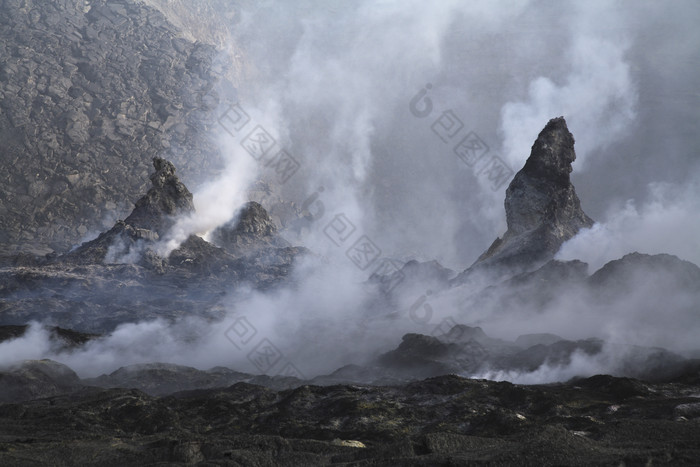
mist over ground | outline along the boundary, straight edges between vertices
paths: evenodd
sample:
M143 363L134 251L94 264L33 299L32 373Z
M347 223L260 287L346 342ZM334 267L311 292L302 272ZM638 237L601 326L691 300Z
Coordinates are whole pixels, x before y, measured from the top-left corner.
M222 49L241 49L250 68L235 90L220 88L216 118L226 114L235 102L251 121L244 132L232 132L228 119L208 130L220 143L224 168L217 178L192 185L196 213L180 218L157 250L166 256L193 233L205 236L237 215L257 179L263 178L285 198L313 214L303 228L282 232L291 243L306 246L317 256L304 260L293 273L293 283L273 292L232 289L223 301L228 316L216 322L193 318L174 324L162 321L123 324L109 335L73 352L49 347L47 333L36 324L23 338L0 344L4 365L20 359L50 357L75 369L83 376L94 376L129 364L161 361L207 368L220 365L256 373L245 348L232 343L231 327L243 317L306 377L326 373L350 363L364 363L393 348L407 331L433 335L444 320L480 327L491 337L511 340L528 333L553 333L567 339L602 338L615 344L660 346L687 356L698 350L695 337L700 331L698 292L677 286L673 278L640 269L629 294L599 304L591 301L595 294L582 285L558 290L556 298L547 302L510 300L507 286L485 299L480 281L442 292L424 284L396 290L392 308L374 309L374 291L365 282L379 263L359 264L346 252L364 234L379 249L378 257L398 262L435 260L458 273L470 266L506 228L503 201L510 178L524 165L536 136L550 118L564 115L577 144L572 178L585 212L598 222L562 246L557 259L585 261L590 274L631 252L669 254L700 264L700 135L700 58L698 54L700 7L696 2L560 2L554 5L542 1L425 3L416 1L296 2L236 2L236 21ZM616 373L626 350L610 344L600 356L578 355L566 366L544 366L528 374L489 372L476 375L529 383L562 380L581 374ZM247 131L259 127L276 141L257 161L244 147ZM270 174L269 157L283 148L299 165L285 180ZM114 262L135 262L128 253ZM494 163L503 176L492 178ZM475 152L459 152L462 142Z

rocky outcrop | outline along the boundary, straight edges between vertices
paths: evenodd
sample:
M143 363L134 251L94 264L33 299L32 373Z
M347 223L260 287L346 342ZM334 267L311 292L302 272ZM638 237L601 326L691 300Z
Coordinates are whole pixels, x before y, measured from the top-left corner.
M157 10L133 0L63 0L25 1L10 0L0 2L0 127L0 139L3 143L0 165L3 181L0 185L0 253L66 251L90 233L108 228L116 218L126 214L135 199L128 196L145 192L150 157L166 151L187 179L200 179L216 171L220 163L217 147L204 129L215 125L215 105L220 98L216 90L226 69L215 62L217 51L213 46L184 39L180 31Z
M217 367L206 370L201 370L186 366L162 363L150 363L146 364L138 364L122 367L109 374L93 378L86 378L81 382L85 385L107 388L121 387L134 388L151 395L161 396L183 391L226 387L242 382L264 386L279 390L297 387L301 382L294 377L280 376L253 375L240 372L224 367Z
M57 395L76 391L83 386L78 376L73 370L66 366L50 360L29 360L0 373L0 403L24 401Z
M472 267L506 268L520 271L534 268L553 258L563 242L573 237L580 229L593 226L593 222L583 211L570 178L573 163L575 159L574 140L562 116L549 121L532 146L531 154L523 168L516 174L506 191L505 205L507 230L503 237L497 238L485 253L481 255Z
M275 390L243 382L224 387L182 392L158 398L135 389L77 388L82 382L67 372L42 372L36 367L53 363L36 361L32 370L47 387L57 386L58 393L42 399L0 405L0 436L3 440L0 458L1 465L53 464L137 465L159 463L182 465L208 464L221 465L574 465L642 465L653 464L696 465L700 451L697 446L698 427L697 388L676 384L653 384L601 375L556 385L519 385L447 375L410 383L382 387L367 385L300 386L292 389ZM172 367L165 369L165 379L177 375ZM9 374L0 372L0 385Z
M211 233L211 241L235 256L244 256L264 248L281 248L290 246L288 242L279 236L276 226L267 212L258 202L250 201L242 208L238 216Z
M404 335L398 347L379 356L374 362L375 366L367 368L364 373L355 371L362 376L360 382L373 383L383 377L408 380L453 373L471 376L500 373L512 376L565 367L572 364L572 359L584 357L592 359L606 357L609 361L609 370L617 376L633 377L649 381L670 381L697 371L698 363L662 348L617 344L594 338L572 341L550 334L533 335L520 338L514 342L493 338L485 334L481 328L455 324L445 335L430 336L412 333ZM610 360L614 356L615 361Z
M193 198L186 186L178 179L174 165L165 159L156 157L152 160L155 171L150 177L152 186L144 196L137 201L131 214L123 221L119 221L108 231L101 234L94 240L85 243L63 257L58 260L86 264L103 263L134 263L144 260L153 267L164 260L155 258L153 253L147 254L147 244L155 242L169 230L178 215L185 215L194 211Z
M145 195L136 202L134 209L124 222L138 229L148 230L162 236L172 225L175 217L179 215L185 215L194 211L193 196L187 188L178 178L175 174L176 170L172 163L164 159L156 157L152 160L155 171L150 177L152 186Z
M676 256L665 254L649 255L635 252L626 255L620 259L608 262L589 278L589 284L597 289L606 288L611 288L623 293L633 290L640 281L651 287L658 286L668 289L668 285L676 289L700 292L700 267L688 261L682 260Z
M458 372L461 368L452 361L458 354L460 350L456 344L444 342L435 337L411 333L403 336L401 344L396 349L381 355L377 360L378 364L402 375L421 378Z
M245 282L259 289L269 289L285 282L298 257L309 253L304 247L291 247L279 237L266 212L260 205L249 205L237 223L230 226L233 242L246 255L236 256L193 234L166 257L159 256L157 247L159 239L166 235L178 215L185 215L193 211L192 195L176 175L174 164L160 158L153 158L154 172L151 176L152 187L136 204L130 216L96 238L61 256L29 259L22 256L0 272L0 325L19 325L31 320L93 332L107 332L122 323L159 318L173 320L193 315L209 318L220 318L223 312L219 302L239 284Z

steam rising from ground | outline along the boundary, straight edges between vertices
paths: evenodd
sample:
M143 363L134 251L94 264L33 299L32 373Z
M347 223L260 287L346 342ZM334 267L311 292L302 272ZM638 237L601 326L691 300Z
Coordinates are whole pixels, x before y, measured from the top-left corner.
M569 290L544 308L525 302L503 310L498 300L481 307L468 288L430 296L431 321L422 324L408 318L408 310L426 291L419 288L399 298L399 320L376 315L369 305L364 282L369 271L360 271L321 231L336 214L343 214L382 249L382 255L402 258L437 259L459 271L467 267L505 227L502 203L505 184L493 190L477 169L465 165L452 151L454 141L445 144L430 128L445 110L453 110L463 123L463 132L474 131L516 172L522 165L537 134L550 118L564 114L577 141L575 172L610 197L620 188L612 168L620 157L659 158L662 154L621 154L608 150L644 137L648 129L635 119L648 105L653 83L677 75L675 67L656 67L660 54L643 57L639 38L649 35L665 40L662 17L692 25L700 14L693 2L668 4L641 2L624 7L606 2L565 3L550 7L540 2L357 2L351 3L265 2L243 9L233 42L246 51L258 71L255 81L243 84L236 101L301 163L295 176L276 187L287 199L301 204L315 191L324 210L299 240L326 258L326 263L305 263L295 273L296 287L269 294L232 289L227 301L228 317L222 322L212 323L194 319L172 325L161 321L123 325L108 336L75 353L59 353L52 356L87 375L107 372L125 364L162 361L208 368L216 364L256 372L247 356L249 348L236 348L225 332L241 316L255 326L257 338L267 338L307 376L328 372L345 363L360 363L376 352L395 347L405 331L432 333L443 318L482 327L489 335L511 339L528 332L554 332L566 338L604 337L617 342L667 346L678 351L690 351L698 329L696 295L677 294L671 304L652 299L654 277L639 277L640 287L623 302L596 306L582 290ZM630 188L628 203L592 205L593 212L608 213L591 229L582 232L562 248L559 258L588 261L592 271L630 251L668 252L700 264L697 184L656 179L655 164L638 165L637 183L650 186L650 200L635 200ZM228 162L220 178L195 190L196 215L181 219L161 247L165 254L193 233L204 234L234 216L262 167L226 135L221 146ZM532 383L565 379L576 374L616 371L617 352L609 349L599 357L576 356L565 369L547 366L527 375L490 373L486 376ZM0 344L0 355L33 358L51 354L44 331L34 325L24 338ZM697 144L685 134L669 134L677 147L688 141L674 161L696 171ZM418 118L409 111L409 101L430 82L430 117ZM675 83L684 91L697 84L697 73Z
M547 382L600 373L618 374L643 370L645 364L630 346L661 347L686 355L697 352L696 336L700 331L697 304L700 300L700 292L685 289L671 276L652 271L639 271L628 278L636 286L627 293L622 284L609 284L608 292L617 292L601 300L601 291L590 291L581 285L564 284L545 300L547 293L522 293L507 287L490 289L485 296L482 287L462 287L431 293L411 287L377 310L373 305L368 288L348 266L307 258L291 278L298 284L267 293L244 289L233 290L224 303L228 312L221 322L192 318L173 323L160 320L122 324L114 332L73 351L60 350L48 343L48 333L35 324L22 338L0 344L0 365L4 366L21 359L50 358L68 365L84 377L108 373L124 365L154 362L176 363L205 369L220 365L252 373L278 374L290 363L306 378L327 374L346 364L370 364L377 355L397 347L405 333L412 332L438 336L449 330L444 323L463 323L482 327L489 336L513 341L520 334L550 332L571 340L599 337L608 342L599 355L574 354L568 363L546 363L532 372L484 370L463 375L504 379L525 383ZM262 370L250 356L264 340L280 353L274 364ZM637 368L629 368L630 358L637 358Z
M700 265L700 219L691 213L700 212L700 186L697 182L679 187L664 183L653 183L649 185L650 199L639 206L632 198L621 206L611 206L604 221L584 230L563 245L558 255L558 259L579 259L588 263L592 271L600 268L607 262L635 251L649 254L670 253Z

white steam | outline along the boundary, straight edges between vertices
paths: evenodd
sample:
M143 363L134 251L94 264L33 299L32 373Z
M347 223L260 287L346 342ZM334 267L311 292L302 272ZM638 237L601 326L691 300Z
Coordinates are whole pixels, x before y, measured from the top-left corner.
M521 167L534 138L550 118L563 115L576 139L577 171L583 167L587 158L597 150L603 150L613 142L620 138L634 118L638 92L631 74L630 65L624 56L630 47L630 39L622 28L609 29L611 24L621 25L625 23L624 11L610 11L610 4L598 2L577 3L571 14L571 35L564 59L568 71L558 79L541 75L529 83L526 100L507 103L502 109L502 129L504 136L503 148L509 163Z
M51 353L51 345L49 339L49 333L38 323L32 322L23 336L19 338L8 340L0 343L0 368L4 368L25 360L39 359Z
M222 134L221 139L222 153L226 161L225 167L215 180L204 184L193 193L194 212L186 216L181 216L167 234L158 244L155 248L156 252L165 258L192 234L204 236L211 231L229 221L244 204L247 200L247 192L250 186L256 180L257 170L255 160L238 145L232 143L233 138Z
M579 259L589 264L591 271L595 271L608 262L632 252L651 254L668 253L700 265L700 219L697 215L700 210L700 187L697 183L679 187L668 184L654 183L649 186L650 200L638 206L634 200L629 200L622 206L612 207L608 212L604 221L595 224L592 228L583 230L575 237L564 244L557 255L558 259L566 260Z

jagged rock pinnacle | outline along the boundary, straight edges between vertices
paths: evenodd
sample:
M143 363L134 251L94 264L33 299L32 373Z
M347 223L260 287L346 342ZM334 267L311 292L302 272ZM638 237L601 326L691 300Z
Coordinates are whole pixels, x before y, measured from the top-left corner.
M570 181L571 164L576 159L573 136L569 131L563 116L549 121L532 146L531 154L524 166L516 175L506 190L505 207L508 230L502 238L497 238L488 250L473 265L501 266L524 269L538 266L553 258L563 242L573 237L582 228L593 226L593 221L581 209L580 202Z
M137 228L150 230L162 235L172 224L172 216L190 212L194 210L193 197L191 193L175 174L175 166L170 162L156 156L153 160L155 172L149 177L153 185L146 194L135 203L135 207L131 214L125 219L125 223Z
M94 240L84 243L79 247L62 257L62 261L71 261L87 264L101 263L105 261L112 262L120 262L119 257L129 254L132 248L141 240L154 241L159 239L173 224L177 215L184 214L194 211L193 197L191 193L175 174L175 166L170 162L156 156L153 160L155 171L150 177L152 185L148 192L135 203L135 208L124 221L119 221L109 230L101 234Z

